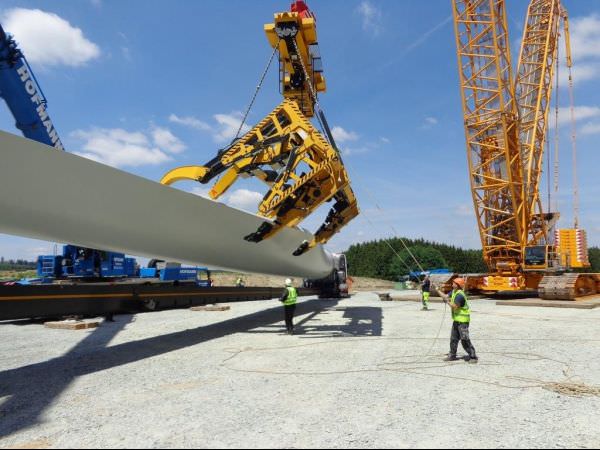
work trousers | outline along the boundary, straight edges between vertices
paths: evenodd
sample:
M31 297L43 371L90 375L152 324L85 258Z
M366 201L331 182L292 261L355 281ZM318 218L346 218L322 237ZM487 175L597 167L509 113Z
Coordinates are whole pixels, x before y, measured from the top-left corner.
M458 347L459 339L464 349L471 358L476 358L476 353L474 348L470 340L469 331L469 323L461 323L454 321L452 329L450 345L450 356L456 356Z
M295 303L292 305L284 305L285 318L286 328L288 332L292 332L294 328L293 319L296 307Z
M428 306L430 295L431 294L427 291L423 291L422 294L422 303L423 307L427 308Z

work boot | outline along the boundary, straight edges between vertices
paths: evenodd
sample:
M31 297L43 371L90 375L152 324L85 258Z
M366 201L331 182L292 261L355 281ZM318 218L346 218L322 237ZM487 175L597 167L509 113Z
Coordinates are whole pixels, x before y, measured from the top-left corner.
M427 311L428 309L428 307L427 306L423 306L422 309L422 311Z
M450 354L442 361L447 362L456 361L459 359L455 356L457 355L452 355Z
M477 364L478 362L478 357L476 356L468 356L465 358L466 362L467 362L471 364Z

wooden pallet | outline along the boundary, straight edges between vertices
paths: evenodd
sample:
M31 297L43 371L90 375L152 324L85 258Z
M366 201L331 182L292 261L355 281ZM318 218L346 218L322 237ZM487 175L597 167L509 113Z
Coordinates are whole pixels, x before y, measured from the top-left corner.
M202 305L204 306L199 306L191 307L190 310L195 311L227 311L231 309L231 307L227 305Z
M55 329L76 330L97 328L101 321L90 321L68 320L62 321L55 321L45 322L44 326L48 328Z
M412 302L422 302L422 298L419 296L394 296L389 293L379 292L381 293L377 293L381 301L389 301ZM439 297L429 297L429 303L443 303L443 300ZM476 295L469 295L468 298L470 300L479 300L484 299L487 297Z
M535 298L536 299L511 300L497 301L495 305L508 306L518 306L541 307L566 308L579 309L592 309L600 307L600 296L593 296L595 297L581 298L577 298L575 301L571 300L546 300Z

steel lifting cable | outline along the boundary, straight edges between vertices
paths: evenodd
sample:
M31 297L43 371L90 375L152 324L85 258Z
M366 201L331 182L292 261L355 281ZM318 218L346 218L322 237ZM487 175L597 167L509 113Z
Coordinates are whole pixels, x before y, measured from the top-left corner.
M573 168L573 198L574 226L576 230L579 226L579 193L577 173L577 157L576 134L576 124L574 106L574 91L572 73L572 69L570 64L568 68L569 76L569 89L570 107L571 129L572 158Z
M559 81L560 75L560 46L557 44L556 72L555 105L555 122L554 145L554 168L553 183L554 193L555 211L559 211L559 137L559 89L560 85ZM548 207L551 212L550 199ZM549 156L550 152L548 152Z
M424 360L431 355L430 354L438 340L446 319L447 303L444 301L444 308L441 321L435 337L432 341L431 346L421 359ZM421 271L421 272L425 272L423 267L408 246L403 238L399 234L393 225L389 224L390 227L395 236L399 239L405 249ZM365 184L364 187L369 197L377 209L383 213L384 212L374 195ZM411 268L407 266L403 259L397 251L391 244L389 241L384 239L385 244L389 247L399 260L411 271ZM433 287L438 293L444 299L444 295L435 284L431 283ZM376 228L367 215L363 212L370 225L375 229ZM356 173L351 165L346 162L347 166L352 168L353 173Z
M304 75L306 79L310 94L317 109L321 112L323 111L320 105L311 79L305 66L295 39L292 40L297 54L300 56L299 58ZM423 266L419 262L403 240L398 234L394 227L390 225L395 234L400 240L410 256L415 262L420 270L424 272ZM406 267L410 269L398 253L388 241L384 241L388 245L393 252L403 263ZM380 207L376 200L374 200L367 188L367 190L371 198L378 210L383 211ZM325 127L317 113L317 118L323 129ZM374 227L373 223L367 217L367 221ZM335 150L339 152L337 148Z
M296 41L295 39L292 39L293 44L296 52L298 56L309 91L311 97L317 110L324 116L324 112L319 103L317 95L314 89L313 83L311 78L305 66ZM329 136L319 114L316 114L317 120L321 126L321 130L327 139L329 140ZM335 146L333 142L329 142L338 153L340 153L336 146Z
M307 81L308 88L315 105L318 110L324 114L322 109L318 101L316 93L310 77L302 59L295 38L292 41L297 54L299 55L299 58L304 75ZM390 224L393 233L401 242L405 249L421 271L421 272L425 272L424 268L417 259L404 240L398 233L396 229ZM400 255L388 240L384 240L385 243L405 266L410 269ZM373 202L378 210L383 211L374 197L366 187L366 189ZM323 129L325 127L318 114L317 113L317 118ZM373 224L367 216L367 220L374 229L374 224ZM441 292L434 284L434 288L441 294ZM339 149L335 148L336 151L341 154Z
M304 75L306 79L310 94L317 110L324 114L324 113L320 105L311 79L305 66L295 39L291 40L298 55ZM406 245L403 240L392 226L392 230L398 237L411 257L415 262L421 271L424 272L423 268L410 250ZM410 269L398 253L388 241L384 241L388 245L393 252L410 271ZM317 113L317 118L323 130L325 127L318 114ZM382 211L377 202L375 200L374 202L377 208ZM367 221L374 227L373 223L367 217ZM340 154L339 149L335 148L335 149Z
M300 61L301 66L309 89L310 94L314 102L316 109L324 115L324 113L320 105L311 79L305 66L295 39L292 39L293 44ZM403 238L399 235L394 226L390 224L392 231L402 244L421 272L425 272L423 267L410 249L406 244ZM436 337L433 341L430 349L425 356L426 358L435 344L438 337L441 332L442 327L445 320L446 304L444 302L444 312L440 326ZM386 244L399 259L407 266L406 264L394 247L393 247L388 240L383 240ZM366 189L375 205L380 211L383 211L368 189ZM325 127L318 113L317 118L323 131ZM433 286L441 296L443 294L434 284ZM338 152L341 159L341 153L334 144L333 148ZM367 221L374 227L373 223L367 218Z
M298 55L304 75L306 79L310 94L317 110L324 114L324 113L320 105L311 79L305 66L295 39L291 40ZM405 248L420 270L424 272L423 267L415 257L403 240L392 226L392 231L396 234L403 244ZM410 271L410 267L405 262L391 244L386 240L385 242L393 252ZM325 127L318 114L317 113L317 118L323 130ZM375 200L374 202L377 208L382 211L377 202ZM367 220L374 228L373 224L367 216ZM339 153L338 149L334 147L335 149Z
M258 84L256 88L253 96L246 110L235 137L232 141L233 143L238 139L252 107L261 89L267 74L269 70L275 55L278 51L281 38L279 38L278 42L274 48L272 53L265 68Z
M398 240L399 239L406 251L416 264L419 269L423 272L425 272L424 268L417 259L413 253L407 245L405 241L399 234L393 225L389 224L390 228ZM368 187L367 188L365 183L363 186L373 204L375 205L376 209L383 213L384 211L380 206L377 200L374 195ZM396 256L404 262L400 255L396 250L389 242L389 240L383 240L386 244L393 252ZM355 174L357 173L354 169L350 164L346 163L347 166L351 168L353 173ZM373 228L375 228L374 224L373 224L367 216L367 220Z
M570 107L571 131L572 156L573 170L573 197L574 227L577 229L579 225L579 192L577 170L577 158L576 135L576 129L573 80L572 67L573 63L572 58L570 42L570 36L568 20L568 16L565 10L562 10L561 13L563 21L565 40L566 54L568 73L568 80Z
M233 372L280 376L329 376L381 372L391 372L459 380L509 389L523 389L540 388L555 392L559 394L574 397L580 397L589 396L600 397L600 387L574 381L575 375L570 375L572 368L569 363L533 353L497 352L484 352L482 354L497 355L512 359L527 361L550 361L564 366L562 371L567 381L555 382L520 376L506 376L505 379L526 383L520 386L507 384L487 379L479 379L455 375L425 372L422 370L436 369L450 367L452 364L440 364L434 361L428 362L419 359L419 355L406 355L402 358L418 358L414 360L403 361L387 358L371 367L364 367L351 370L299 371L264 369L248 369L232 367L231 362L239 356L245 353L287 350L332 344L331 341L321 341L287 346L255 348L249 347L241 349L224 349L230 356L221 361L219 366ZM404 338L354 338L350 340L341 340L335 339L335 345L360 342L407 340L422 338L402 337ZM492 362L478 366L498 366L500 362ZM511 341L516 339L493 339Z

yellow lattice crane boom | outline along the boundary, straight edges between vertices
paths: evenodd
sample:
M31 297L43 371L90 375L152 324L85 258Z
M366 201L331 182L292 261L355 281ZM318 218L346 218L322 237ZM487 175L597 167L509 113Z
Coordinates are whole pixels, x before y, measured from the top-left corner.
M279 53L279 66L280 88L284 101L252 129L234 141L203 166L189 166L176 168L165 175L161 182L168 185L181 180L194 180L204 184L220 176L208 194L215 200L223 195L238 179L253 176L270 187L258 207L258 214L268 219L256 230L250 230L245 239L251 242L259 242L272 236L284 227L295 226L326 202L335 201L333 206L312 240L300 243L293 255L299 255L319 244L325 243L359 213L356 199L351 187L349 178L318 100L318 92L325 92L326 86L317 42L316 19L303 0L297 0L292 4L291 11L275 14L274 22L263 27L274 51L265 74L275 53ZM321 124L325 134L318 131L308 119L315 116Z
M516 74L513 78L505 0L452 0L471 189L481 238L484 259L490 270L490 275L476 278L476 287L485 291L536 289L546 298L573 298L600 290L600 275L578 275L548 276L572 268L589 266L584 231L577 228L551 232L559 217L558 213L544 210L540 195L540 185L548 123L548 118L561 29L565 34L569 68L571 64L567 14L559 0L530 0Z
M524 171L525 191L529 221L527 243L530 246L549 241L548 230L553 227L559 215L544 213L540 196L540 185L549 111L558 50L561 21L566 17L566 12L557 0L532 0L529 6L521 47L515 89L516 101L519 109L521 154Z
M471 188L485 261L493 272L515 271L520 263L526 234L525 223L526 216L522 168L518 140L518 113L515 101L507 22L503 1L483 0L454 0L454 19L466 138Z

